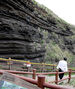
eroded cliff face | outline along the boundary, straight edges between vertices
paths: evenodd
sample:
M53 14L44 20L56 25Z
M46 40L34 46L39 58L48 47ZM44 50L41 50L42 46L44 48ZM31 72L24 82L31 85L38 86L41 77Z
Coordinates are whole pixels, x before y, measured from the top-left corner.
M37 58L42 59L44 55L45 51L45 48L40 45L40 40L42 39L42 35L37 29L34 23L38 24L37 23L39 22L34 18L36 18L34 14L33 13L34 9L33 7L33 3L29 2L31 1L25 0L1 0L0 3L0 57L4 57L7 58L9 57L19 59L19 58L22 59L35 59ZM36 41L36 45L35 43Z
M67 40L66 37L71 37L73 34L73 32L70 27L66 24L60 23L60 20L56 20L55 17L53 17L49 14L43 9L39 7L32 2L32 0L0 0L0 57L4 57L7 58L9 57L19 59L23 59L36 60L42 62L45 56L47 43L49 43L51 39L52 40L56 42L56 44L60 44L59 38L60 39L64 40L63 41L63 46L60 46L62 45L58 45L63 48L63 47L64 46L65 48L65 44L68 44L66 40ZM44 37L43 31L47 31L48 33L46 40ZM54 36L53 33L57 35L59 37ZM58 25L59 23L59 27ZM44 41L46 42L43 42Z

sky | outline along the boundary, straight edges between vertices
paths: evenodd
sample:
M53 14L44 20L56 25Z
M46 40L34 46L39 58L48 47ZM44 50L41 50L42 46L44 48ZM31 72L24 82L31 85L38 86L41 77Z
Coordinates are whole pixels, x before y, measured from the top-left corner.
M42 4L47 7L51 10L57 15L64 20L69 23L75 25L75 0L35 0L38 2L41 4Z

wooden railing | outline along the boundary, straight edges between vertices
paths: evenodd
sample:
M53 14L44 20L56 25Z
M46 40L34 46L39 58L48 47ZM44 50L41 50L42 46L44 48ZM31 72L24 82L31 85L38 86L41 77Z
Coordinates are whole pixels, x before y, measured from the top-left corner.
M30 61L19 60L15 59L8 58L10 59L0 58L1 61L5 61L10 62L10 61L15 62L26 63ZM55 64L51 64L43 63L38 63L30 62L31 64L38 65L42 65L53 66L57 66Z
M16 74L28 74L32 75L32 78L35 79L36 79L36 76L41 75L48 75L52 74L50 75L55 74L55 80L53 81L48 82L50 83L54 83L58 84L60 82L68 79L68 83L69 83L72 77L71 74L74 73L75 73L75 71L72 71L70 68L68 72L57 72L59 71L54 72L42 73L36 73L36 69L33 69L33 72L27 72L19 71L7 70L0 70L0 72L3 72L4 71ZM61 73L68 73L68 77L64 78L60 80L58 80L58 78L59 74L63 74Z
M57 72L53 72L43 73L36 73L36 70L33 71L33 76L35 77L33 77L35 80L37 74L38 75L49 75L52 74L50 75L55 74L55 80L53 81L48 82L50 83L54 83L58 84L60 82L68 79L68 83L69 83L72 77L71 74L74 73L75 73L75 71L72 71L72 69L69 69L68 72L58 72L58 70L55 71ZM60 78L58 78L60 73L61 75L63 73L68 73L68 77L64 78L60 80L57 80Z
M4 61L0 63L0 67L1 66L6 69L13 70L14 70L15 65L16 66L16 70L27 70L26 67L26 65L23 65L29 62L27 61L21 60L17 60L9 58L10 59L0 58L0 61ZM30 71L34 70L32 69L38 69L36 70L42 72L46 71L46 72L50 71L55 70L56 66L55 64L51 64L43 63L36 63L30 62L31 66Z
M42 89L44 89L46 86L46 88L57 89L70 89L72 88L67 88L61 87L58 85L52 85L51 82L47 83L46 81L45 83L45 76L42 75L55 74L55 81L51 81L54 82L57 84L58 84L58 82L68 79L68 83L69 83L72 77L71 78L71 73L75 73L75 71L72 71L71 69L67 72L60 72L63 73L69 73L69 76L68 77L61 80L58 80L58 75L60 74L57 70L56 72L44 73L36 73L36 69L34 69L33 72L25 72L19 71L5 70L0 70L0 74L2 74L4 72L9 72L16 76L17 77L18 77L24 80L36 85ZM15 74L31 74L33 79L21 76ZM36 81L36 76L38 76L38 77Z
M45 77L41 75L39 75L37 80L36 80L29 78L17 75L16 74L17 72L17 74L21 73L19 74L24 74L24 72L17 71L5 70L0 70L0 74L4 74L2 73L6 71L12 73L12 75L13 75L24 80L36 85L40 88L42 89L46 88L57 89L70 89L72 88L68 88L62 87L58 85L53 85L46 82L45 81ZM14 72L15 74L13 74ZM30 72L29 74L31 74Z

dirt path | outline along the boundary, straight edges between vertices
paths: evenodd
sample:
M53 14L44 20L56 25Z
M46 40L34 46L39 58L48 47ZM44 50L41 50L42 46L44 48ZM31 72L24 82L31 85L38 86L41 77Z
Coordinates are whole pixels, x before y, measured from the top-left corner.
M72 88L75 89L75 87L74 87L70 85L69 86L68 80L69 79L65 80L58 84L61 86L68 87L72 89ZM46 82L50 82L55 80L55 76L45 76L46 78ZM69 76L67 75L65 76L63 77L65 78ZM72 75L72 77L75 77L75 75ZM56 83L51 83L54 84ZM62 84L62 82L63 82L63 83Z
M48 81L54 81L55 80L55 76L49 76L45 75L45 77L48 83ZM67 75L65 76L63 77L65 78L69 76ZM75 77L75 75L72 75L72 77ZM69 80L63 80L67 82ZM58 80L60 80L59 78Z

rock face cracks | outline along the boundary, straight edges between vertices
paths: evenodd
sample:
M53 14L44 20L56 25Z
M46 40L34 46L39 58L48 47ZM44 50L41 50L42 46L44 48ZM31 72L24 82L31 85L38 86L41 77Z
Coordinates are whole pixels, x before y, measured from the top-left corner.
M42 36L35 26L32 25L35 25L31 23L37 23L31 19L35 18L34 17L33 14L30 13L34 10L33 9L30 2L29 2L25 0L1 0L0 3L0 57L4 57L7 58L9 57L19 59L32 59L41 58L39 59L43 58L45 51L45 49L39 45L36 49L36 45L35 42L38 42L36 43L40 42L40 41L42 38Z
M35 59L42 61L44 57L46 51L45 46L43 46L42 47L41 42L43 38L43 35L41 33L38 29L39 28L46 30L49 32L55 32L57 34L68 36L72 34L72 33L67 27L68 31L64 31L62 28L60 31L60 28L56 27L56 22L50 19L48 15L47 17L43 14L47 14L43 9L39 8L30 0L0 0L0 57L4 57L7 58L9 57L19 59L24 59L37 60Z

